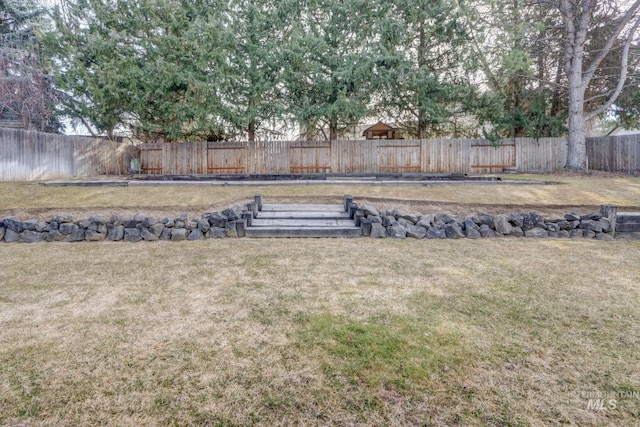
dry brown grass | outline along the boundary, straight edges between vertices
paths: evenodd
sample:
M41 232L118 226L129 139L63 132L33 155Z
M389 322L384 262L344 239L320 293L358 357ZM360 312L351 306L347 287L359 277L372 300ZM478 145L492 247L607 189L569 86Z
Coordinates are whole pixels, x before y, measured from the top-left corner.
M120 425L391 425L633 425L640 413L640 310L639 266L640 242L506 239L477 241L355 240L308 239L272 240L231 239L173 243L0 244L0 422L0 426ZM469 210L514 209L564 210L568 205L586 208L604 203L638 207L640 199L640 179L631 177L531 176L527 179L562 181L563 185L473 186L297 186L225 187L63 188L1 183L0 217L7 213L35 216L67 211L82 215L95 212L196 213L241 203L260 191L268 201L338 201L346 192L381 207L398 207L425 213L431 208L457 213ZM589 410L589 397L616 397L616 409Z
M0 245L0 256L4 263L0 291L0 425L58 426L63 425L510 425L633 425L640 410L640 354L640 290L638 286L640 242L604 242L511 239L472 241L320 240L251 240L238 239L173 243ZM635 397L618 397L615 410L588 410L586 393L635 393Z
M503 179L510 179L560 182L560 185L530 185L460 184L447 186L422 184L402 186L394 185L314 185L284 186L195 186L191 187L162 185L157 187L47 187L34 183L0 183L0 216L12 215L43 218L62 211L80 216L96 213L131 213L140 212L152 215L175 215L184 212L194 215L213 209L221 209L248 201L256 193L262 193L269 202L337 202L346 193L353 195L359 203L370 202L381 208L399 208L421 213L443 211L454 214L464 214L482 211L493 213L536 209L543 214L564 213L566 208L584 210L596 209L601 203L640 208L640 177L600 174L595 176L582 175L566 176L520 175L505 175Z

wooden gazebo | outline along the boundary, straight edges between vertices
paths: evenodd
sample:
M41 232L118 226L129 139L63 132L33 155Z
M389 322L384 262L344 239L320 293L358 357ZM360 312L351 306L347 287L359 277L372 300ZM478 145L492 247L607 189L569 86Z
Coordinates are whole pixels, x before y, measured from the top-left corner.
M379 122L371 126L364 130L362 135L367 139L403 139L401 132L396 128L384 123L379 121Z

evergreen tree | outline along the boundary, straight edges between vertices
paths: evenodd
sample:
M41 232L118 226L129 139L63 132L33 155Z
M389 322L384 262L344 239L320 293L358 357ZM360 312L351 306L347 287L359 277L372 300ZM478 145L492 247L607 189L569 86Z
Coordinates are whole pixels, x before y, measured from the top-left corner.
M359 0L320 0L292 1L285 1L292 29L285 44L286 82L289 108L293 118L307 130L315 128L322 132L326 140L337 140L339 129L355 125L369 113L372 93L375 88L375 65L379 58L378 45L374 38L375 20L379 15L374 2Z
M398 119L419 138L449 133L456 112L460 111L472 91L468 69L472 66L467 55L468 29L462 9L464 3L447 0L403 0L395 1L379 0L384 17L378 25L382 52L378 68L382 85L379 92L382 107Z
M68 0L63 8L56 10L55 19L57 32L50 37L51 47L61 64L57 76L60 85L69 95L65 103L65 112L71 117L81 121L93 132L106 132L110 136L116 127L124 127L145 140L213 140L223 138L224 134L217 83L220 60L218 14L222 12L221 5L214 0Z
M246 135L249 141L255 141L257 132L261 132L266 137L282 134L272 126L281 124L285 114L285 104L282 86L283 67L281 58L282 50L282 42L286 32L286 24L282 18L282 14L277 1L269 0L258 2L250 0L234 1L225 25L228 30L224 38L224 69L220 83L220 92L223 102L223 114L225 119L234 129Z

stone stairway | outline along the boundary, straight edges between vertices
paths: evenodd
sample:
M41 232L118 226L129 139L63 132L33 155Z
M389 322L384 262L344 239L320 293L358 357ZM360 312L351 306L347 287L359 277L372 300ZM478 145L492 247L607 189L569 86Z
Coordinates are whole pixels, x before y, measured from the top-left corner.
M348 203L341 204L262 204L261 199L257 199L257 212L245 229L245 236L258 238L267 237L357 237L362 236L362 229L356 225L356 221L350 217L349 213L346 209Z

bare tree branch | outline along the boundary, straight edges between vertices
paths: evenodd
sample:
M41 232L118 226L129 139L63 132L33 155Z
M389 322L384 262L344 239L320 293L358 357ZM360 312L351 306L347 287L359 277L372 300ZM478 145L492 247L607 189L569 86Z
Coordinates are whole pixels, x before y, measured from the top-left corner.
M640 18L635 21L634 26L630 29L628 38L623 49L621 61L620 76L615 90L606 102L594 111L585 115L585 119L589 120L601 114L611 107L622 91L626 82L628 70L628 56L631 44L632 44L633 36L640 25ZM638 3L640 7L640 1Z

